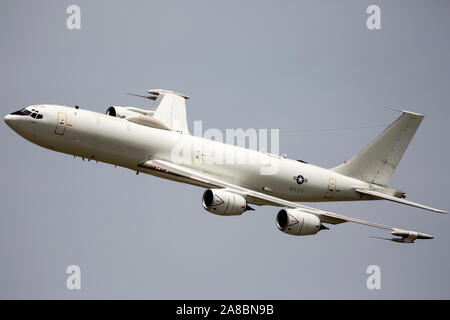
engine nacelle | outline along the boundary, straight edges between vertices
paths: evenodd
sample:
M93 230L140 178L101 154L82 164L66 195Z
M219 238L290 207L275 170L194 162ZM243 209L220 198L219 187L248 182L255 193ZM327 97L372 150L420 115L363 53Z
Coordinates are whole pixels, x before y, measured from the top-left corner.
M283 209L278 212L276 219L277 226L279 230L285 233L298 236L313 235L317 233L321 228L322 225L320 220L317 216L295 209Z
M150 116L155 112L151 110L146 110L133 107L114 106L110 106L106 111L106 115L107 115L120 118L124 118L129 116L144 115Z
M227 216L234 215L240 215L247 210L247 203L244 197L240 195L220 189L209 189L204 192L202 199L202 204L205 210L214 214Z

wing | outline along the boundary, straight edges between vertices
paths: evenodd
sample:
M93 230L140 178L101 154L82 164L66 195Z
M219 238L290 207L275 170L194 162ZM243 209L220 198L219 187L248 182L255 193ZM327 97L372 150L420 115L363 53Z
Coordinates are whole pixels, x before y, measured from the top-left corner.
M376 223L349 217L326 211L321 210L295 203L235 185L210 176L202 172L165 161L152 159L139 164L140 167L161 172L166 174L184 178L190 180L196 181L197 184L219 188L224 188L230 191L241 195L245 197L249 203L260 205L265 204L290 208L296 209L300 209L305 212L318 216L323 223L336 224L351 222L373 227L392 231L393 235L401 236L401 238L395 238L399 243L403 239L409 239L412 237L415 239L432 239L433 236L423 233L414 232Z
M158 96L155 102L156 109L154 114L154 118L158 119L170 128L175 131L180 132L184 134L189 134L187 122L186 109L186 101L189 97L176 92L166 90L158 89L148 90L148 93Z
M148 99L155 101L153 117L161 122L170 129L185 134L189 134L187 122L186 109L186 101L189 97L180 93L162 89L153 89L146 91L151 95L143 95L128 93L130 95Z
M400 203L411 206L431 211L446 214L447 212L443 210L437 209L427 206L410 201L381 193L376 191L364 189L356 189L356 191L362 194L365 194L373 196L378 198L387 200Z

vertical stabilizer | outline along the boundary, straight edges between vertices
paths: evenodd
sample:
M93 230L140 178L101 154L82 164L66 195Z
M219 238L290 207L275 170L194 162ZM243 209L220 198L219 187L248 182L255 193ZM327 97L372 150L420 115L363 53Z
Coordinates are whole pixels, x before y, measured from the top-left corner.
M420 114L402 110L394 109L394 110L402 112L402 115L397 119L357 155L350 160L332 169L333 170L344 175L358 179L367 182L377 184L383 186L387 186L392 175L420 124L424 116Z

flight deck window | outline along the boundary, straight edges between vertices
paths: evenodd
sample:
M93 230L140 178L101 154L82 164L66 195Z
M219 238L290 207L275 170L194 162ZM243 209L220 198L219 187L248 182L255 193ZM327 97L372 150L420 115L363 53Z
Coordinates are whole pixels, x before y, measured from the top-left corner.
M25 109L22 109L18 111L12 113L12 115L22 115L20 116L26 115L30 115L31 113L30 111L24 108Z
M15 112L11 113L13 115L30 116L34 118L35 119L42 119L43 117L43 115L38 113L40 112L39 111L34 109L31 109L36 112L32 112L27 109L24 108L20 110Z

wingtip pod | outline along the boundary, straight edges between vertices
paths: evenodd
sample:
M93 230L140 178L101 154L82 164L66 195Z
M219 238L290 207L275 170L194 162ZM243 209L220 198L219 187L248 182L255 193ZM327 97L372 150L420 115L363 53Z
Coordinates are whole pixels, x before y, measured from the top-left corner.
M156 100L158 95L163 94L170 94L174 95L179 96L185 99L190 99L190 97L184 94L177 92L169 90L161 89L151 89L146 91L151 95L144 95L132 93L127 93L127 95L135 96L148 99L151 100Z
M151 90L147 90L148 93L153 95L166 94L171 94L179 96L186 99L190 99L190 96L188 96L184 94L177 92L169 90L163 89L149 89Z
M417 239L433 239L435 238L431 235L425 233L421 233L413 231L406 230L394 228L391 234L397 237L388 238L372 236L372 238L391 241L399 243L413 243Z
M392 233L391 234L395 236L399 236L403 238L422 239L433 239L435 238L431 235L424 233L400 229L393 229Z
M139 97L151 100L153 100L153 101L157 99L155 96L150 96L138 94L132 93L127 93L127 95Z

